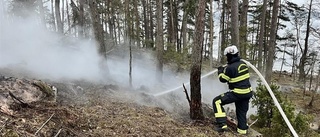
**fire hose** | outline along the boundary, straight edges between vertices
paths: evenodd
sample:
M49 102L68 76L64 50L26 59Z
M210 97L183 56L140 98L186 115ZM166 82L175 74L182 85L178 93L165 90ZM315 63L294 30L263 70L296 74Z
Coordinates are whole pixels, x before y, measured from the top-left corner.
M274 102L280 113L290 130L294 137L298 137L298 135L290 122L284 112L282 108L274 94L269 85L264 78L261 73L257 70L255 66L254 66L249 62L243 59L241 59L241 60L254 70L258 75L262 81L263 83L266 87L270 95ZM184 86L181 86L168 90L152 95L156 97L159 96L172 92L183 87ZM218 70L216 69L202 76L201 75L201 80L202 79L217 72ZM185 84L188 85L191 83L189 82Z

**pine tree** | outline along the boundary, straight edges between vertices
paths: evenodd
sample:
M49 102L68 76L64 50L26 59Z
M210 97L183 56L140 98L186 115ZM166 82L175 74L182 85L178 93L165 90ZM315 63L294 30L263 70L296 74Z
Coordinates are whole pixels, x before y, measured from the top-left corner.
M270 95L265 86L260 83L258 83L252 102L253 106L257 107L257 114L254 118L259 119L255 125L262 134L270 136L292 136L290 131L280 113L276 107ZM271 83L270 87L277 99L290 122L298 134L302 136L312 136L316 134L310 130L308 123L311 121L312 117L306 114L299 113L295 116L295 108L287 98L283 98L280 89L279 91L280 86Z

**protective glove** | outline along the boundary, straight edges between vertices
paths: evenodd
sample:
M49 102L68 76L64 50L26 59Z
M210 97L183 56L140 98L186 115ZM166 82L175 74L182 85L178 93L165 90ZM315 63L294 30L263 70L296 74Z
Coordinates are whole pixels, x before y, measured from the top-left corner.
M224 73L223 72L225 68L226 67L220 66L218 68L218 76L220 73Z

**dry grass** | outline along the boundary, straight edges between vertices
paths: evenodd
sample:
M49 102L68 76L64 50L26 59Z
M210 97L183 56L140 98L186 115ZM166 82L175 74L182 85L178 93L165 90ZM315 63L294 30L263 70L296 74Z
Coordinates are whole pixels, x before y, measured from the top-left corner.
M14 113L12 116L1 114L0 119L0 136L34 136L35 133L48 118L53 114L52 118L39 132L37 136L45 137L58 135L60 137L86 137L90 136L94 137L115 136L128 136L132 137L139 136L162 136L166 137L177 136L204 137L210 137L223 136L225 137L236 136L231 133L220 135L213 130L212 120L208 119L198 122L190 120L188 116L188 109L177 109L181 106L177 106L175 110L170 112L158 106L157 100L146 95L142 94L141 95L121 89L116 85L99 85L83 82L77 82L73 85L69 85L64 83L50 83L58 88L58 92L57 103L43 102L37 102L29 104L32 108L26 108L22 107L18 104L12 107ZM319 115L319 94L315 98L314 106L308 109L305 107L310 99L310 95L303 96L299 89L284 94L298 107L305 108L311 113ZM278 83L289 85L297 85L287 78L278 79ZM146 102L148 102L152 105L142 105L135 102L133 96L138 96Z
M33 136L39 130L38 134L36 136L46 137L57 135L61 137L65 137L112 136L190 136L220 136L213 130L213 126L209 120L204 121L200 123L189 120L181 121L181 118L174 117L173 112L169 112L159 107L153 107L140 105L134 102L134 100L130 99L132 93L119 90L116 89L114 85L100 85L84 84L80 86L86 85L82 89L78 88L76 93L75 91L70 89L70 86L62 83L54 83L58 88L58 94L57 103L44 102L38 102L30 103L31 108L21 107L18 103L10 107L15 111L12 116L2 114L0 118L0 125L2 125L0 135L3 136ZM39 129L43 124L53 114L55 115L45 124L41 130Z
M303 83L299 82L298 81L293 79L294 78L288 75L282 75L280 78L278 74L274 74L274 80L278 83L276 84L283 85L289 87L291 87L291 90L288 92L283 92L282 95L288 98L295 107L298 112L301 111L304 113L311 115L314 117L314 121L313 122L317 124L320 124L320 95L316 93L309 91L304 91L303 87ZM309 104L312 98L312 96L314 96L314 99L311 107Z

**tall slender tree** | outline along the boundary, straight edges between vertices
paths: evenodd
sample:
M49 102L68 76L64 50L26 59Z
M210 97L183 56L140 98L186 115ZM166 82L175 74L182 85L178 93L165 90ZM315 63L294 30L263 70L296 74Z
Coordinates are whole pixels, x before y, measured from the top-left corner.
M138 47L140 47L140 30L141 32L140 27L140 18L138 9L139 7L138 2L133 2L134 4L134 8L135 22L135 40L137 44Z
M213 13L214 9L213 8L213 0L210 0L210 12L209 16L210 14L209 18L210 22L209 20L210 26L209 41L209 53L210 67L213 67L213 44L214 28L214 19L213 15L214 17Z
M258 67L259 71L263 72L262 71L263 69L262 65L263 59L262 51L265 43L265 34L266 18L267 8L268 0L263 0L262 11L260 17L261 17L260 20L260 28L258 42Z
M314 102L314 99L320 85L320 65L318 68L318 73L316 79L316 83L314 91L312 94L312 97L309 103L308 104L309 107L312 107Z
M163 0L157 0L157 11L156 9L157 15L157 29L156 42L157 56L157 76L158 80L162 81L163 69L163 58L164 50L163 33Z
M268 49L268 54L266 68L266 75L265 77L267 82L269 83L271 82L273 66L274 62L275 50L276 43L277 29L278 16L280 1L278 0L274 0L272 13L271 28L270 35L270 39Z
M153 48L154 48L154 20L153 22L154 18L154 13L152 9L153 9L154 1L156 0L150 0L150 3L148 7L150 8L148 10L149 14L148 12L149 16L149 24L150 28L148 34L149 32L150 38L150 47Z
M60 6L60 0L55 0L55 16L56 22L57 32L62 33L63 33L63 23L61 19Z
M247 48L247 22L248 10L249 4L248 0L243 0L241 9L240 22L240 29L239 34L240 32L239 36L240 38L239 40L240 54L242 57L243 58L247 58L248 56L247 54L246 56Z
M189 11L188 7L190 2L190 0L186 0L184 4L183 5L183 15L182 20L181 33L182 45L183 43L182 47L185 48L187 47L187 27L188 17Z
M169 21L170 21L169 24L170 24L168 28L169 28L169 32L170 40L171 45L174 47L176 46L176 42L177 40L175 35L176 29L175 20L177 20L175 16L175 0L170 0L170 14L169 18L170 16Z
M305 40L304 46L304 50L303 48L301 59L300 57L299 68L299 80L301 81L305 81L305 77L306 73L305 72L305 68L307 57L307 55L309 47L308 43L309 39L310 30L311 26L310 24L312 8L313 0L310 0L309 8L308 12L307 25L306 36L304 42Z
M83 38L84 36L84 31L85 19L85 15L84 10L85 0L79 0L79 21L78 21L80 29L79 27L79 34L78 34L80 38Z
M226 1L228 0L222 0L222 11L220 21L220 31L221 29L219 36L220 34L221 43L220 41L220 46L218 51L220 51L226 47L227 41L227 36L228 32L227 34L226 21L227 23L226 18L226 16L228 12L227 11L227 6ZM219 52L221 53L218 56L218 60L221 62L219 63L224 63L226 59L224 55L223 56L223 52Z
M231 33L231 44L235 45L239 47L239 2L236 0L232 0L230 1L231 3L231 27L230 25Z
M95 38L98 43L98 50L101 56L106 57L106 47L104 37L104 30L102 26L100 16L98 10L98 4L97 0L92 0L88 2L90 3L89 4L90 10L92 20L93 30Z
M190 114L191 119L202 119L204 118L202 109L201 98L201 69L202 59L203 43L204 37L203 39L204 33L204 20L205 14L206 0L198 0L197 8L196 12L195 35L194 42L192 50L192 63L190 77L191 93Z
M146 47L150 47L149 44L150 46L149 41L149 23L148 10L148 6L146 5L149 5L149 0L142 0L143 16L143 21L144 25L143 23L144 33L144 46Z

